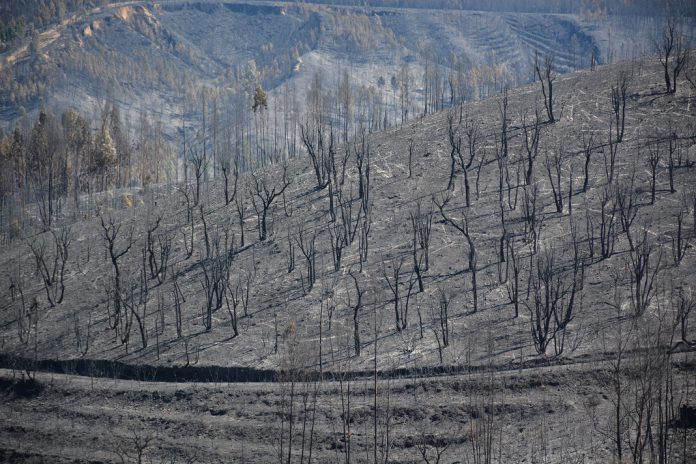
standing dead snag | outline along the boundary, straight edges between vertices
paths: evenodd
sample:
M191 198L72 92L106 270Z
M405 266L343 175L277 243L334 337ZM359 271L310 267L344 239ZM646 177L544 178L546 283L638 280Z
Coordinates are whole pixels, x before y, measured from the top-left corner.
M414 143L413 139L409 139L408 146L409 155L408 156L408 178L412 178L412 161L413 155Z
M398 262L396 260L392 261L392 266L393 282L389 277L384 266L382 270L383 275L394 298L395 324L396 330L399 332L407 326L406 314L404 314L403 307L401 303L400 286L400 274L404 261L402 257Z
M187 217L186 224L182 226L182 230L183 240L187 255L186 254L186 259L190 259L194 250L194 230L195 226L193 213L194 207L191 196L190 187L188 184L184 184L184 188L180 188L179 190L185 198ZM190 234L187 234L185 228L188 226L190 230Z
M631 227L637 215L638 209L638 205L634 185L634 174L631 173L630 182L626 183L620 182L616 190L616 203L618 207L622 228L626 236L629 243L630 250L634 250L634 244L631 232Z
M193 205L197 206L200 200L201 190L201 186L203 178L207 172L208 167L207 162L207 158L204 150L202 151L194 148L190 148L190 158L193 164L195 180L195 188L193 198Z
M104 222L104 215L99 215L102 228L103 237L105 241L114 270L114 283L113 296L115 325L118 325L119 319L121 315L121 275L119 265L119 260L128 253L133 244L133 229L131 227L127 245L118 251L117 247L117 241L121 230L122 224L116 222L113 216L109 216L108 220Z
M361 353L361 344L359 330L359 314L362 308L362 301L364 290L361 290L359 284L357 277L351 268L349 274L353 280L354 284L356 290L357 300L353 308L353 324L354 328L353 332L354 336L354 344L355 356L359 357Z
M616 238L616 226L615 222L617 205L614 188L610 186L605 186L600 197L600 229L599 234L602 259L608 259L613 254Z
M503 192L504 186L504 179L507 172L507 158L503 154L503 150L498 148L498 141L496 136L496 148L498 171L498 205L500 213L501 227L502 230L499 244L498 255L498 270L500 283L503 283L507 278L507 272L504 279L502 275L502 263L506 262L505 250L504 246L508 235L505 218L504 196Z
M442 288L438 288L438 309L437 316L431 306L432 329L438 346L438 351L440 363L443 364L443 349L449 345L449 315L448 313L450 301L450 296Z
M469 173L477 152L479 140L481 136L479 124L473 120L469 119L465 122L464 132L467 139L467 151L466 155L462 153L462 138L459 132L459 124L455 128L454 119L454 109L448 113L448 138L451 149L451 169L447 189L453 191L457 165L460 167L464 175L464 186L466 202L467 207L470 206L470 189Z
M512 273L507 286L507 291L509 300L514 306L515 314L515 318L519 317L519 283L520 269L518 252L516 252L514 242L510 237L506 237L506 245L508 252L507 266L511 267Z
M538 354L544 354L550 342L553 341L556 355L560 355L564 348L565 331L568 324L574 319L576 295L582 290L584 267L576 255L573 263L572 272L564 269L556 263L554 249L544 249L537 258L534 271L530 274L531 286L531 301L524 301L530 315L531 330L535 348Z
M343 251L347 241L344 236L344 226L338 222L334 222L333 224L329 224L328 228L332 253L332 257L334 266L334 271L338 271L340 269Z
M527 154L527 168L525 176L525 183L528 185L532 183L533 171L533 164L538 154L541 129L539 118L538 110L535 110L535 119L532 126L528 126L526 114L523 118L524 147Z
M676 216L676 230L671 239L673 258L676 266L679 266L685 255L687 249L689 245L688 240L685 236L683 225L685 221L685 217L688 211L688 207L682 202L679 211Z
M659 53L659 59L664 71L664 79L667 93L675 93L677 88L677 80L687 62L688 56L688 47L686 46L684 37L677 25L675 19L669 18L664 28L662 34L661 40L657 45ZM669 58L673 58L671 62Z
M18 337L21 344L28 344L32 327L35 323L38 316L37 312L39 305L38 298L34 298L33 302L28 308L24 293L21 272L15 277L11 277L10 289L12 294L11 299L13 303L14 315L17 325Z
M89 312L88 320L86 328L83 330L79 318L78 313L76 310L73 314L73 324L75 333L76 343L76 347L83 358L89 350L92 322L92 311Z
M680 341L688 346L696 346L696 341L688 339L688 325L690 313L696 309L696 297L692 288L680 286L675 295L675 288L672 289L671 303L676 309L676 323L680 328Z
M477 291L477 258L475 245L472 234L470 233L468 220L465 211L462 209L462 218L460 222L446 214L445 209L451 198L448 196L442 196L439 202L433 199L439 210L441 215L445 221L461 233L466 239L469 247L468 254L468 269L471 273L472 279L472 283L473 301L474 305L473 312L477 312L478 308Z
M612 83L611 90L611 102L615 120L616 128L616 142L621 143L624 135L626 106L627 88L627 74L623 71L618 74L617 78L616 87Z
M211 242L211 255L201 262L201 267L203 272L203 276L201 280L201 285L206 297L204 312L204 323L207 333L212 329L212 314L220 309L227 300L227 293L229 285L231 265L234 258L234 250L233 239L230 240L229 232L226 230L224 236L224 241L217 232Z
M552 190L554 202L557 213L562 213L563 209L563 194L561 188L561 183L562 159L561 150L560 147L558 151L554 152L552 161L549 157L547 152L546 157L546 162L545 164Z
M178 274L174 271L172 272L173 278L173 297L174 301L175 321L175 326L177 337L181 339L183 326L182 325L182 318L181 305L186 301L178 282Z
M225 205L228 205L234 201L235 201L238 190L237 188L239 176L239 168L236 162L232 163L230 159L228 158L222 162L221 169L224 180L224 191ZM233 184L231 192L229 185L231 175L233 179Z
M608 150L603 151L605 174L607 180L607 184L611 185L614 181L615 173L616 158L618 153L618 143L614 142L612 134L613 130L613 121L610 120L608 142L607 146Z
M454 127L454 110L451 110L448 114L448 138L451 148L450 155L451 161L449 180L446 189L449 190L454 190L454 182L456 173L457 157L461 155L461 147L462 141L460 136Z
M245 213L245 208L243 194L243 190L241 190L235 199L235 205L237 212L238 221L238 225L240 230L240 247L245 247L244 221Z
M252 171L250 173L252 181L249 188L254 209L257 215L257 220L260 240L265 241L267 237L267 218L269 210L274 200L283 194L291 182L287 176L286 166L284 166L282 182L279 184L272 184L265 172L257 174Z
M556 79L556 75L554 67L554 58L552 54L545 54L543 64L540 63L538 51L536 51L535 54L534 67L542 87L542 92L544 99L544 104L546 109L549 122L554 123L555 119L553 111L553 105L554 101L553 94L553 83Z
M656 260L654 258L655 247L651 239L649 238L647 228L644 228L641 240L636 245L634 250L629 253L629 258L627 261L631 277L631 302L636 316L642 315L645 311L654 297L656 284L655 280L660 270L660 266L662 257L662 248L659 249Z
M171 252L172 236L165 234L160 234L157 238L157 247L155 247L155 240L153 235L160 224L162 217L158 216L155 224L152 228L148 226L147 233L146 247L148 256L148 261L151 278L156 278L160 284L164 282L166 278L169 258Z
M584 166L584 171L583 192L587 191L589 180L589 168L593 147L594 141L594 137L592 133L588 136L586 134L583 130L582 144L583 142Z
M656 182L657 170L659 166L661 157L659 141L649 145L649 151L648 166L650 169L651 176L650 181L651 196L651 200L650 205L654 204L656 195Z
M412 228L412 246L413 268L417 278L420 292L424 292L424 287L422 274L428 271L429 265L429 253L430 237L432 226L432 220L433 216L432 203L430 209L424 213L421 212L421 204L419 200L416 204L416 210L409 212Z
M233 287L229 279L226 281L227 288L225 294L225 301L230 320L231 326L233 333L233 337L239 336L238 323L238 313L237 309L242 300L242 294L243 290L241 284L241 280L238 280L236 285ZM231 299L232 304L229 303Z
M531 187L526 184L523 188L524 197L523 210L523 214L525 221L525 234L527 234L532 246L532 254L536 254L539 241L544 220L544 215L537 212L538 186L535 182Z
M508 98L507 87L503 93L502 101L498 101L498 106L501 117L501 128L500 137L501 147L500 151L499 156L503 158L507 158L508 154L508 121L507 114L508 102Z
M478 147L481 136L480 126L479 122L472 119L466 119L464 128L467 141L468 160L464 159L460 152L460 156L459 161L465 176L465 188L466 202L467 206L470 206L470 190L468 174L468 170L470 169L478 151ZM478 188L481 168L484 162L485 151L478 165L476 184L477 198L479 194L479 190Z
M668 151L669 149L668 165L669 185L671 194L676 193L674 178L675 168L681 164L681 160L679 159L675 160L674 155L678 148L677 141L677 134L673 134L669 138Z
M35 259L36 269L36 273L41 276L48 301L52 308L63 301L65 289L65 274L71 240L71 229L66 227L62 229L59 233L52 229L50 232L54 245L53 259L50 261L47 251L48 244L44 238L40 238L28 244Z
M333 156L334 142L333 130L331 130L328 149L324 141L323 126L320 124L314 129L300 123L301 134L301 138L309 156L313 167L317 183L317 189L322 190L327 187L330 181L330 156Z
M153 235L159 226L162 218L159 214L155 220L155 224L151 226L148 224L147 226L146 243L146 247L151 278L155 278L155 261L154 242ZM149 219L149 213L148 216L148 223L150 222Z
M316 266L316 256L315 245L316 235L313 230L311 238L310 238L305 235L305 231L304 224L301 224L298 230L298 234L296 238L296 242L305 259L307 272L307 281L306 285L303 277L302 279L302 287L305 294L310 292L316 280L315 268Z

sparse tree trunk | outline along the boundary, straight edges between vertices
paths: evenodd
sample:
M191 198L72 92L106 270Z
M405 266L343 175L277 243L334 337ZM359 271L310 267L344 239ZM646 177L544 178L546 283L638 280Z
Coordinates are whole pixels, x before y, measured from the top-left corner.
M535 54L535 59L534 66L538 77L542 87L542 92L544 99L544 104L546 109L549 122L554 123L555 119L553 111L553 105L554 101L553 92L553 83L555 79L554 59L553 55L547 53L544 57L544 64L540 63L538 54L538 50Z
M435 202L439 209L440 213L444 220L461 233L466 238L468 245L468 269L471 273L472 282L473 304L473 313L477 312L478 308L477 279L477 258L475 245L472 234L470 233L468 220L464 211L462 211L462 221L457 221L447 215L445 208L452 197L447 196L443 196L439 202Z
M589 180L589 169L593 147L594 138L591 133L588 138L583 131L583 143L584 165L584 171L583 192L587 191Z
M656 181L657 171L660 161L661 156L659 142L649 145L649 152L648 165L650 169L651 178L650 182L651 196L651 205L655 203L656 193Z
M652 241L648 236L648 232L644 228L641 240L636 245L635 249L629 253L629 258L628 262L631 279L631 302L636 316L642 315L648 307L654 296L655 291L656 279L660 270L662 255L661 247L655 260L654 255L654 245Z

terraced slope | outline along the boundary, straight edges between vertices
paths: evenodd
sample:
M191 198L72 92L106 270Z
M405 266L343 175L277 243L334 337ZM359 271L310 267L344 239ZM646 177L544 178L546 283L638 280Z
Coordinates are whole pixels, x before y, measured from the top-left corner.
M88 114L106 97L114 98L134 121L142 108L162 113L165 130L172 138L177 129L175 113L181 113L182 95L188 94L195 100L196 88L202 85L250 93L259 79L275 98L280 98L284 83L300 91L298 102L304 103L303 89L307 89L316 72L321 71L328 82L334 82L339 69L350 69L354 88L377 88L378 78L396 75L402 62L410 62L415 115L422 109L422 77L427 61L437 63L442 77L456 70L455 60L463 64L465 73L495 65L500 73L497 86L523 84L531 78L529 67L534 51L554 53L561 73L588 66L593 53L600 63L638 55L651 49L653 37L662 24L654 18L642 18L640 27L635 27L636 18L611 17L599 22L571 15L500 14L464 11L356 8L286 4L279 2L136 2L116 3L75 15L39 34L37 51L26 45L0 56L3 88L0 92L0 116L7 125L21 117L20 105L33 115L41 104L60 108L71 105ZM686 30L694 28L687 18Z

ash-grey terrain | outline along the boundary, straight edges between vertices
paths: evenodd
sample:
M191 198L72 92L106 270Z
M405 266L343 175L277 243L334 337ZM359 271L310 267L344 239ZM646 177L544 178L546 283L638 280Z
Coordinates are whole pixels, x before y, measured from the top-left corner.
M7 129L0 145L3 198L0 220L0 460L8 462L237 462L696 463L696 288L696 54L687 48L691 27L653 17L659 46L667 23L680 41L666 60L663 49L611 64L576 63L539 45L537 58L514 51L516 39L502 39L514 78L471 98L433 98L438 104L402 113L403 87L364 114L375 120L347 117L342 108L360 108L341 99L340 82L322 81L324 92L281 91L257 80L246 107L225 127L223 100L202 96L172 139L165 124L140 120L120 135L116 107L128 114L128 104L113 95L103 101L89 130L76 112L54 112L49 105ZM186 32L212 48L195 60L206 73L232 57L204 23L269 10L298 27L298 12L321 16L340 10L347 18L319 26L322 45L300 54L293 79L318 82L307 69L351 43L335 31L352 23L353 9L311 5L255 4L239 11L226 4L164 2L148 5L138 3L90 9L91 32L144 17ZM440 46L457 35L445 28L460 15L398 8L366 17L394 31L404 18L432 21L438 27L405 28ZM494 31L507 34L518 20L520 36L554 27L555 16L463 12L507 23ZM399 55L385 50L386 64L372 58L351 65L351 78L382 74ZM473 31L458 46L489 46L496 41ZM269 41L287 42L278 29L257 18ZM293 95L304 102L294 117L282 101ZM182 123L178 110L162 108L174 127ZM155 99L167 94L166 85L142 94ZM59 85L50 92L55 104L63 99ZM428 94L426 80L410 89ZM378 54L385 40L366 47ZM46 50L67 40L61 34ZM474 58L464 68L471 77Z

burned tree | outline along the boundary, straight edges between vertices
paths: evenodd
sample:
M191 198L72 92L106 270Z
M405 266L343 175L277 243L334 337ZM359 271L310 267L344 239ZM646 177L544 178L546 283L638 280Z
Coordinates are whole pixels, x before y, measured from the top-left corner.
M225 205L228 205L234 201L235 201L237 193L237 188L239 176L239 168L237 162L232 162L229 158L224 160L221 166L224 182L224 191ZM230 177L232 177L233 184L230 192Z
M685 218L688 211L686 206L683 201L679 211L676 215L676 230L671 238L672 249L672 253L675 265L679 266L685 255L687 249L689 245L688 240L685 235L684 226Z
M657 171L660 163L661 155L659 141L649 145L649 149L648 166L650 170L650 184L651 198L650 205L654 204L656 196L656 183Z
M584 171L583 192L587 191L589 180L589 169L593 147L594 141L594 137L592 133L588 136L586 134L583 130L582 144L583 142L584 167Z
M543 250L537 258L533 271L530 276L532 292L530 301L524 301L530 314L531 332L537 354L545 354L549 343L553 341L556 355L560 355L564 350L565 331L569 323L573 320L576 310L576 300L582 290L584 265L575 255L571 270L567 270L556 262L555 252L552 248Z
M631 231L631 227L638 213L638 204L635 192L634 183L635 174L631 174L629 182L620 182L616 190L616 203L618 207L622 230L623 230L629 243L630 250L634 250L634 243Z
M538 111L536 111L533 125L529 126L527 123L527 119L526 114L523 118L524 148L527 154L527 168L525 178L525 183L528 185L532 183L533 169L534 162L538 154L541 129Z
M534 69L542 87L542 93L544 98L544 102L549 122L553 123L555 120L553 109L554 98L553 97L553 83L556 78L556 74L554 64L554 58L552 54L545 54L543 63L540 62L538 51L535 51Z
M36 273L41 277L48 302L52 308L63 301L65 289L65 278L66 268L71 242L71 229L67 227L62 229L58 232L52 229L50 233L53 243L53 259L51 259L47 252L48 244L45 238L41 237L28 244L35 259Z
M189 157L194 167L195 187L193 198L193 205L197 206L200 200L202 182L208 168L207 163L207 158L204 150L202 151L192 147L190 149Z
M328 225L329 236L332 253L333 264L334 266L334 271L338 271L340 269L343 251L347 241L344 236L344 228L340 223L336 222Z
M244 247L245 245L244 223L245 213L246 212L244 203L243 190L236 195L235 202L236 211L237 211L238 224L240 231L240 247Z
M462 140L456 129L454 127L454 109L448 113L448 139L451 148L450 155L450 173L448 183L446 189L449 190L453 190L456 172L457 158L461 156L461 150Z
M437 343L440 362L442 365L443 359L443 349L449 346L450 339L449 335L449 313L450 297L444 289L438 287L437 310L437 314L432 310L432 316L433 324L432 329Z
M317 183L317 189L322 190L327 187L330 181L330 158L334 153L334 141L333 130L331 130L328 142L328 147L326 146L324 129L320 122L315 129L300 123L301 134L301 138L312 164Z
M200 263L203 275L201 279L201 285L205 295L204 320L204 325L207 332L212 331L212 314L219 310L227 300L227 292L229 288L230 272L235 253L233 244L233 240L230 239L229 232L226 230L224 234L224 238L217 232L211 241L211 255Z
M561 149L554 152L552 158L549 158L548 153L546 155L545 165L552 190L553 198L557 213L562 213L563 209L563 196L561 183L562 161Z
M303 277L302 280L302 287L305 294L310 292L316 280L316 275L315 271L316 267L316 256L315 245L316 235L313 230L311 237L307 236L304 224L300 225L296 239L296 243L305 259L306 265L306 285Z
M477 281L477 257L475 245L472 234L469 229L469 222L465 212L462 208L462 217L459 221L448 215L445 209L451 199L449 196L442 196L439 202L433 199L439 210L444 220L458 231L466 238L468 246L468 269L471 273L473 298L473 312L477 312L478 308L478 303L477 294L478 290Z
M100 214L100 219L102 230L102 235L104 239L114 271L114 286L113 290L114 318L114 323L118 324L122 312L121 303L121 274L119 265L119 261L128 253L133 244L133 228L131 228L126 244L119 248L117 244L121 230L122 224L118 222L110 215L105 223L104 216Z
M615 168L619 145L614 140L612 135L613 129L613 121L610 121L609 130L609 137L607 147L608 151L606 150L603 151L605 174L607 180L607 184L611 185L613 183L615 176Z
M477 152L479 140L481 136L479 124L473 120L469 119L465 122L464 132L467 139L466 153L462 153L462 139L459 126L455 127L454 119L454 109L448 113L448 138L451 149L450 155L451 159L451 170L447 190L453 190L457 166L459 166L464 175L464 185L466 204L467 208L471 204L470 197L470 189L469 173Z
M404 263L403 257L397 262L396 260L392 261L391 266L392 270L393 280L388 275L385 266L382 270L384 278L393 296L395 319L395 326L397 331L400 332L407 326L407 314L404 310L401 300L400 287L401 283L400 279L401 275L401 269Z
M507 291L509 300L514 306L515 314L515 318L519 317L520 269L520 264L519 262L520 258L517 251L516 252L514 242L510 237L506 237L506 246L508 253L507 265L511 270L512 274L507 285Z
M612 84L611 89L611 105L615 121L616 133L616 142L621 143L624 135L626 107L627 87L627 76L625 72L620 72L617 78L616 85Z
M689 317L696 307L696 296L692 288L681 286L677 289L672 288L671 302L674 308L676 306L676 323L679 327L680 331L680 342L685 344L688 346L696 346L696 341L688 339L688 327Z
M146 245L150 275L151 278L156 278L160 284L165 281L167 274L168 264L171 251L173 238L167 234L159 234L156 238L156 244L155 241L154 233L158 228L162 218L158 216L153 226L147 228Z
M655 295L656 287L656 278L660 270L662 255L662 249L661 247L655 256L655 246L648 234L647 228L644 228L641 239L636 245L634 250L629 253L629 258L627 262L631 278L631 302L636 316L642 315L648 307Z
M605 185L600 198L600 204L599 233L601 252L601 258L606 259L612 256L614 249L616 238L616 215L617 205L614 188Z
M673 18L669 18L663 30L661 39L657 46L659 54L660 62L663 68L665 85L667 93L675 93L677 88L677 80L686 64L688 57L688 47L686 46L684 36Z
M287 176L286 166L284 166L282 181L278 184L273 184L265 172L258 174L251 171L250 175L252 180L249 187L250 195L251 193L252 204L257 215L257 221L260 241L265 241L267 237L267 219L270 208L274 200L283 194L291 182Z
M412 246L411 248L413 260L413 269L418 280L419 288L420 293L424 291L423 277L423 273L428 271L429 267L429 249L433 215L432 204L428 211L422 213L420 201L417 201L415 211L409 212L412 229Z
M359 326L359 314L362 309L363 305L362 301L364 290L365 289L361 290L357 277L351 268L349 274L353 280L356 291L356 301L353 307L353 326L354 344L355 356L360 356L361 352L361 346Z

